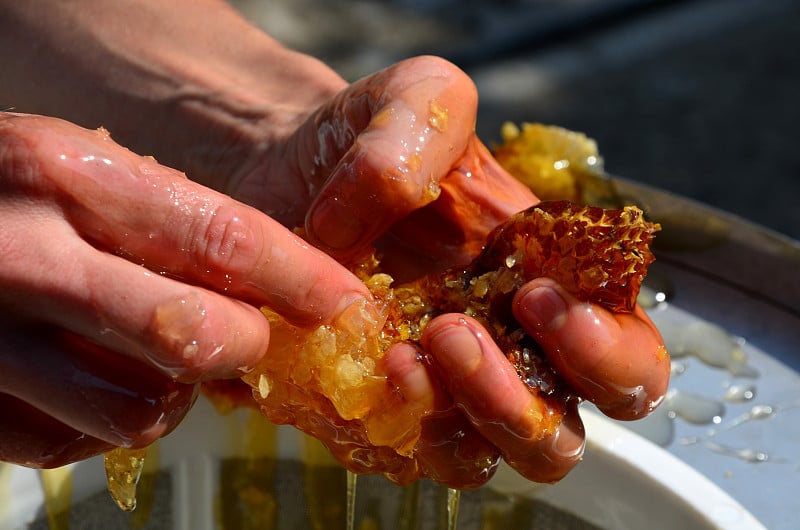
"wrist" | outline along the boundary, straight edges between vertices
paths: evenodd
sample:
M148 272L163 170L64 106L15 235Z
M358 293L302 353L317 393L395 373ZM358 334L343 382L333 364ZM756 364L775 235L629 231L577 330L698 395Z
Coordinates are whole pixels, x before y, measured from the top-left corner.
M193 78L190 71L178 71L173 76L187 81L181 90L158 104L160 110L169 109L170 119L165 134L152 138L162 143L151 145L151 151L161 162L185 171L194 180L229 194L234 192L240 180L256 166L277 158L275 154L283 149L286 141L308 118L313 112L345 87L347 83L328 67L316 59L284 48L260 33L244 55L217 56L210 62L201 58L194 66L199 76ZM180 69L191 70L191 62L183 62ZM165 135L173 145L163 143Z
M317 106L343 88L346 82L319 61L289 50L245 20L225 2L218 0L177 0L162 3L148 0L51 2L34 0L26 2L0 2L0 56L9 82L0 87L0 103L14 107L19 111L57 116L91 128L106 126L116 141L141 154L154 156L159 162L180 169L199 182L226 191L241 166L252 157L267 152L293 131Z

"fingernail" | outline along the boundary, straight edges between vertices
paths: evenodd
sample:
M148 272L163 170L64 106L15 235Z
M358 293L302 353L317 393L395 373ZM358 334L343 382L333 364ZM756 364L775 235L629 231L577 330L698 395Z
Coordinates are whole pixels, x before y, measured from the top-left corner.
M322 245L334 250L347 250L359 243L364 234L364 227L353 210L342 203L339 197L333 196L321 200L313 206L306 228L312 238Z
M566 311L568 305L555 288L548 286L538 286L523 295L520 301L522 308L520 318L524 320L523 324L537 328L552 330L558 329L564 324L567 315Z
M483 353L479 339L475 332L462 320L460 325L445 325L441 330L437 330L431 335L429 340L430 352L443 369L450 372L450 376L463 377L473 374L479 367L483 358Z
M164 373L174 378L185 376L186 367L200 351L200 346L196 338L198 331L205 323L207 311L202 298L197 292L191 291L182 297L168 300L155 308L151 325L156 336L159 348L146 351L145 355L149 361Z
M334 320L337 326L344 330L348 330L353 334L357 336L362 336L366 334L375 334L379 332L382 327L383 320L381 317L381 313L374 303L362 293L351 293L342 297L334 313Z

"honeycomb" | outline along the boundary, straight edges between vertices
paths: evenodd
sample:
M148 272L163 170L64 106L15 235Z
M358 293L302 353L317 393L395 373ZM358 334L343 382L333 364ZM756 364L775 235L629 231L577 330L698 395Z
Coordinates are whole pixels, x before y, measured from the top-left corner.
M467 267L425 277L396 287L391 277L380 270L380 262L372 253L364 258L354 270L369 287L377 303L377 312L364 302L351 305L335 322L312 329L296 328L272 312L264 310L271 323L271 346L261 364L242 379L253 388L253 396L264 415L277 424L291 424L323 441L337 459L355 473L382 473L397 483L406 483L428 475L429 469L415 456L424 418L432 412L424 406L409 410L382 370L380 362L389 346L401 341L418 342L429 320L445 312L465 313L480 321L516 367L521 379L548 404L552 427L557 425L572 393L565 383L560 381L534 342L515 321L511 313L511 297L524 282L543 276L552 278L579 299L595 302L613 311L631 312L647 267L654 260L648 246L659 227L646 221L637 207L613 210L577 205L568 201L543 202L510 218L490 234L484 251ZM487 465L485 455L476 454L475 468Z
M290 424L321 440L344 466L354 473L381 473L401 485L435 473L417 456L423 430L436 423L439 433L453 423L452 417L432 409L429 403L409 406L382 370L381 361L390 346L400 342L418 342L428 322L440 313L453 312L466 313L481 322L517 370L518 376L548 409L542 429L556 429L573 390L558 378L533 339L514 321L510 299L523 283L542 276L554 279L576 297L621 313L631 311L646 271L653 258L648 246L659 226L646 221L638 208L604 209L577 203L616 204L594 141L582 134L542 124L503 125L503 144L493 148L493 155L505 169L532 189L544 202L514 216L490 233L484 250L467 268L455 269L398 286L382 269L374 253L366 254L351 268L370 289L376 304L355 303L331 323L311 329L297 328L267 309L262 310L271 322L271 345L262 362L242 380L205 382L203 390L222 413L241 406L257 406L273 423ZM120 450L105 455L110 492L126 510L135 504L135 480L131 480L143 457L137 450ZM459 445L456 449L476 477L490 473L497 459L478 448ZM465 486L482 482L466 477Z
M608 194L604 184L603 160L599 153L596 142L582 133L555 126L536 123L523 123L520 127L507 121L501 129L502 143L493 147L492 152L495 159L510 173L527 186L542 200L569 200L573 202L581 202L584 197L591 197L594 204Z

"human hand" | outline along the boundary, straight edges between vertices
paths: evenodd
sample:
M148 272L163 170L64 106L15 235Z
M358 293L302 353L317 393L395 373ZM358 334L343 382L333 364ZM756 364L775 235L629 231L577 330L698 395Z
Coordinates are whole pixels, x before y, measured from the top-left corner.
M481 248L489 231L506 218L537 201L530 191L498 166L474 132L477 92L468 77L454 66L436 57L421 57L400 63L350 85L312 115L277 152L283 157L268 157L227 189L232 195L258 207L289 226L304 225L309 239L321 249L345 262L357 255L361 249L375 244L386 255L385 264L401 279L468 262Z
M308 212L303 221L311 241L345 262L355 257L364 246L377 244L389 273L403 281L436 270L465 264L479 251L491 229L512 214L538 201L530 192L498 166L474 133L476 94L472 82L453 66L435 58L419 58L401 63L352 85L319 111L294 136L285 151L296 155L296 196L307 197ZM435 403L435 420L425 422L417 453L434 480L459 487L476 487L491 475L475 472L474 462L483 458L496 461L499 454L529 479L547 482L563 477L581 458L585 434L574 402L569 403L562 423L554 429L544 428L531 411L547 414L547 408L530 393L484 329L464 315L447 314L432 320L423 337L424 353L409 345L399 345L387 352L385 366L390 379L413 408L415 399ZM608 415L629 420L647 414L664 397L670 368L661 337L640 308L632 315L612 314L600 307L580 302L552 282L540 278L519 290L512 305L516 318L540 344L559 373L581 397L593 401ZM258 190L259 170L242 180L243 189Z
M141 447L168 433L183 417L195 399L199 380L240 376L260 359L269 342L269 326L257 307L264 304L291 321L307 326L324 322L355 298L365 297L366 287L341 266L256 210L186 179L184 175L118 146L105 131L89 131L56 119L0 112L0 250L0 409L0 460L41 467L53 467L119 446Z
M354 257L363 246L376 242L392 275L401 280L466 262L479 250L489 229L537 199L497 166L473 132L477 94L470 80L451 65L430 57L411 60L352 85L297 129L319 103L346 84L317 61L283 49L220 1L202 3L63 3L9 2L2 22L7 80L1 96L21 108L65 117L86 124L104 124L131 146L265 211L289 227L304 223L313 242L343 260ZM6 414L0 420L4 443L0 458L52 466L121 443L143 445L174 426L193 400L196 379L238 375L238 367L250 366L269 337L265 322L240 297L255 304L271 303L291 314L290 306L298 302L300 321L318 301L318 317L363 288L323 256L317 255L258 214L183 179L181 175L129 154L90 134L50 120L2 116L0 150L0 180L6 192L0 201L3 222L0 301L3 305L1 395ZM502 453L512 462L554 461L539 473L520 463L526 476L545 481L564 473L577 459L584 439L579 420L571 412L559 430L537 440L523 434L530 397L483 332L462 315L444 315L432 322L423 342L437 368L423 366L410 345L395 347L387 357L395 381L408 395L435 401L445 411L455 402L465 413L425 425L432 474L446 483L462 472L452 443L435 444L460 431L490 456ZM652 354L661 339L640 310L633 316L614 316L565 296L565 313L546 312L523 300L539 281L521 289L513 306L519 321L535 336L580 393L599 402L613 415L637 415L646 410L613 389L639 387L655 400L666 384L668 363ZM187 336L164 337L152 323L157 307L182 299L206 308L202 322L187 321L211 349L224 342L226 355L183 357ZM233 213L261 235L277 235L275 249L306 258L272 266L253 248L245 249L240 262L224 259L225 243L237 239ZM86 399L74 385L57 385L62 395L39 389L83 370L85 380L114 371L119 379ZM467 377L461 386L457 372L440 369L460 354L480 352L481 377ZM59 145L81 154L112 150L113 171L99 158L78 163L79 171L53 158ZM64 363L39 374L20 359L47 351ZM204 205L222 207L229 223L211 223ZM521 427L515 436L486 425L490 419ZM100 407L101 414L72 410L78 401ZM109 417L110 403L139 413ZM225 319L233 328L213 323L224 312L237 317ZM182 214L198 217L200 223L187 225ZM598 359L616 359L607 372ZM100 344L88 349L80 334ZM460 340L467 346L457 351L447 346ZM171 204L170 189L177 190L178 205ZM128 378L132 366L147 373ZM32 78L30 64L44 65ZM156 182L152 192L142 182Z

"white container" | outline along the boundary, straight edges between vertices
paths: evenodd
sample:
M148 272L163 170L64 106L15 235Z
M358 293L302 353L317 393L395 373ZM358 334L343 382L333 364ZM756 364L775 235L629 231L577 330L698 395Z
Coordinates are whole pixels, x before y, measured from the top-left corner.
M244 528L315 528L313 521L325 528L343 528L346 499L346 474L331 463L315 442L289 427L275 428L246 410L222 417L202 398L183 424L152 451L147 465L159 473L147 475L140 487L140 507L132 514L121 513L107 493L101 457L43 473L10 465L0 466L0 530L48 529L48 508L51 528L141 528L193 530ZM458 528L463 530L501 523L518 528L547 528L672 529L676 528L760 530L764 527L737 502L692 468L656 445L593 412L583 410L589 440L584 461L564 480L553 486L533 485L503 465L487 487L461 495ZM356 528L370 518L383 528L443 528L446 490L424 480L414 488L399 488L380 477L359 477L356 498ZM267 519L249 527L235 508L249 503Z

